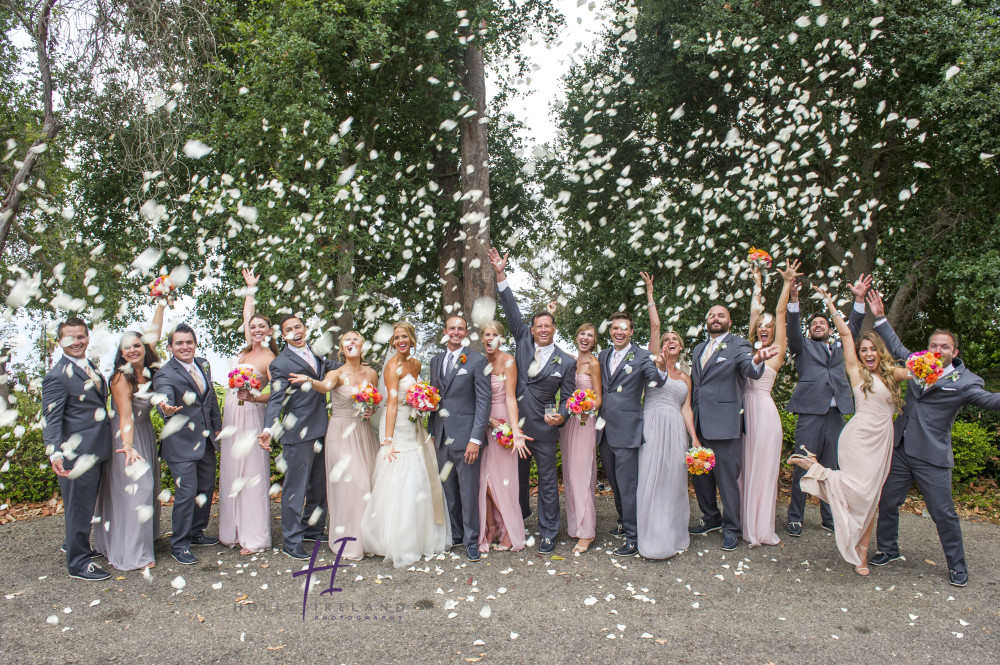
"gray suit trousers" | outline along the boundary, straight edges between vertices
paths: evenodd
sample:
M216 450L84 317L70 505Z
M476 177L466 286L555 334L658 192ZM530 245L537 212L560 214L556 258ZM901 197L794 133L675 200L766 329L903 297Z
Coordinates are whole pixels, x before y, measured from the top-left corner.
M741 438L726 440L712 440L704 438L699 426L698 437L703 446L712 449L716 457L716 466L707 474L693 476L692 481L699 506L703 514L703 521L709 525L721 525L724 537L731 536L738 539L742 537L741 518L741 496L738 479L742 471L743 444ZM722 500L723 512L720 514L716 497L716 489Z
M472 465L465 463L465 445L454 442L450 445L442 444L436 451L439 470L443 467L449 460L454 466L443 483L443 487L451 522L452 540L461 540L465 548L478 547L479 529L479 497L480 457Z
M559 531L560 525L560 515L557 467L556 463L557 445L555 441L527 442L529 450L537 465L538 517L539 531L541 538L555 539Z
M844 417L836 407L831 407L827 413L822 415L808 414L799 414L795 431L795 452L802 454L807 450L817 456L817 461L827 469L839 469L838 446L839 436L844 427ZM806 495L800 487L799 482L806 472L801 467L794 467L791 488L791 497L787 513L787 522L802 522L806 503ZM822 524L833 524L832 512L828 503L821 501L820 508Z
M64 544L66 551L68 573L74 574L83 571L90 562L91 543L90 538L103 464L99 462L75 479L58 477L64 502L65 520L65 539ZM64 468L69 468L64 459Z
M315 440L283 445L282 454L287 465L282 490L281 513L283 544L292 547L300 545L305 537L314 538L322 535L325 522L327 502L326 497L326 473L324 452L321 445L319 453L315 452ZM320 510L314 522L311 518L318 507ZM360 534L342 534L346 536L359 537ZM317 439L321 444L325 440Z
M924 499L928 511L935 523L950 571L967 572L960 522L955 510L952 495L952 472L950 468L936 466L906 454L903 444L894 449L889 474L883 486L878 508L877 537L878 549L892 556L899 556L898 535L899 508L905 500L914 479Z
M202 535L209 522L216 477L216 451L207 439L204 453L201 459L193 461L167 462L175 483L174 505L172 515L171 552L176 553L190 549L192 537ZM197 495L204 495L207 499L201 506L197 505Z
M612 447L608 442L606 436L602 436L599 448L602 465L613 491L618 518L624 530L626 542L633 545L637 545L637 495L639 447L630 448Z

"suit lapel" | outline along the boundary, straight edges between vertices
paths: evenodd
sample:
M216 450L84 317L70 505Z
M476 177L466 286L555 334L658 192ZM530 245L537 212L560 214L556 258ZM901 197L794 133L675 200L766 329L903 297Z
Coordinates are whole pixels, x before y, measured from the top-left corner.
M73 372L78 378L82 380L85 386L89 383L95 383L94 387L100 396L106 398L106 382L100 371L95 368L89 360L86 361L97 376L99 380L97 382L93 382L85 370L67 356L63 356L63 360L71 366Z
M317 371L315 366L311 366L297 353L289 347L286 347L285 351L291 356L292 360L300 366L307 369L310 375L314 378L322 378L317 375ZM313 352L309 349L311 354Z
M912 381L920 391L918 395L918 399L923 397L930 393L945 383L954 384L958 384L962 379L959 368L955 368L952 372L947 375L942 377L936 382L926 388L921 388L916 381ZM957 374L957 378L952 378Z
M632 352L632 344L630 343L624 350L622 358L611 377L611 384L614 385L616 377L622 372L623 368L628 362L626 359L630 352ZM609 370L610 368L611 354L615 353L614 347L609 355Z
M722 345L727 345L731 334L727 333L716 346L708 361L703 369L703 373L707 373L716 363L717 358L722 350Z
M538 372L534 377L530 377L529 381L533 382L544 378L553 371L553 367L562 361L555 362L555 358L560 357L558 347L555 347L553 342L553 350L547 361L540 367Z
M194 394L199 396L199 390L193 378L184 365L173 356L169 362L173 363L176 369L193 389ZM208 393L207 386L207 379L206 381L206 388L205 393Z

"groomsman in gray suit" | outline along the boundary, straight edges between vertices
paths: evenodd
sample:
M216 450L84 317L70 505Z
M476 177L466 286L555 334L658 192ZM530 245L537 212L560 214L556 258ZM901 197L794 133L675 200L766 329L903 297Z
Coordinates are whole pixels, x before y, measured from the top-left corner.
M900 558L898 539L899 506L903 503L914 481L922 494L928 511L935 523L948 565L950 584L961 587L967 584L968 576L960 524L952 499L952 469L954 465L951 433L958 411L968 405L995 411L1000 410L1000 393L986 392L983 379L967 369L959 357L958 339L950 330L938 329L930 335L927 350L941 353L945 373L938 381L925 389L913 380L909 381L903 410L894 423L894 447L889 474L883 486L878 509L877 536L878 551L868 561L875 565L885 565ZM875 328L894 357L901 361L909 357L910 351L901 342L884 316L884 308L879 294L872 292L867 299L876 318Z
M195 330L182 322L169 334L167 347L172 356L153 376L152 390L165 400L159 404L165 422L161 445L161 457L167 462L175 482L174 505L172 515L171 555L179 564L190 565L199 561L189 550L192 545L218 545L218 538L204 535L204 530L209 522L216 477L218 436L222 428L221 412L211 377L210 366L206 358L196 357L197 344Z
M492 397L492 390L485 356L462 346L469 330L467 322L463 317L455 315L446 320L445 333L447 340L446 351L433 357L430 364L430 383L440 391L441 399L437 410L429 414L429 427L436 448L439 469L443 470L448 461L454 466L443 483L450 515L454 545L464 544L468 561L478 561L480 557L478 542L480 521L479 506L480 447L487 444L487 428Z
M44 377L42 387L42 415L43 439L52 467L58 478L64 501L65 525L65 550L69 576L79 579L97 581L108 579L111 575L90 560L99 555L90 547L90 537L103 463L112 453L112 434L109 415L106 409L109 388L107 382L86 356L89 340L89 332L86 322L72 316L58 326L57 333L64 355Z
M704 534L721 528L723 532L722 550L735 550L741 536L741 501L738 479L742 471L743 395L746 378L757 379L763 374L765 361L777 353L776 347L761 348L755 354L748 340L730 334L731 320L728 308L716 304L708 312L705 325L710 338L696 346L693 352L692 383L692 403L699 442L715 452L716 466L709 474L694 476L693 483L703 517L696 526L688 530L692 534ZM720 515L716 497L717 488L723 504L723 511Z
M830 342L831 322L825 313L820 312L813 314L807 323L808 337L803 336L800 324L800 307L798 299L798 284L793 281L786 321L787 344L794 359L799 381L786 407L788 411L798 415L795 433L796 452L802 454L813 453L824 467L838 469L838 440L844 425L844 416L854 413L853 395L847 378L841 341ZM794 467L790 502L787 514L787 532L792 536L801 536L806 496L798 484L805 472L801 467ZM847 323L856 340L865 315L864 297L872 278L861 275L858 281L850 287L855 296L855 303ZM822 501L820 505L822 527L830 531L835 530L830 505Z
M603 399L599 414L606 422L599 434L599 447L602 464L613 491L618 520L611 535L624 536L625 543L613 552L619 556L638 556L637 537L637 493L639 449L643 442L643 398L646 387L661 387L667 378L665 360L658 357L659 367L655 366L649 351L631 342L634 322L627 312L617 312L610 317L612 347L602 350L598 357L600 363Z
M576 359L554 344L554 317L546 310L532 315L530 327L524 321L505 274L507 255L502 256L494 249L490 249L489 257L496 275L499 296L508 327L515 340L515 363L517 370L516 392L522 431L526 438L528 448L538 467L538 524L540 533L539 552L545 554L555 551L554 540L559 531L560 519L556 450L561 428L568 417L566 402L575 390ZM524 517L530 516L529 490L530 458L519 460L520 504ZM548 406L554 407L554 413L545 412Z
M269 451L272 439L279 439L286 467L281 500L282 551L293 559L306 560L309 556L302 544L305 540L326 542L328 537L323 535L326 509L326 473L323 446L328 423L326 395L303 387L312 383L294 384L289 381L290 374L303 374L313 379L322 380L333 365L316 355L307 343L307 329L302 319L294 315L286 315L280 321L279 328L286 343L283 349L269 366L271 389L263 422L268 425L258 437L259 446Z

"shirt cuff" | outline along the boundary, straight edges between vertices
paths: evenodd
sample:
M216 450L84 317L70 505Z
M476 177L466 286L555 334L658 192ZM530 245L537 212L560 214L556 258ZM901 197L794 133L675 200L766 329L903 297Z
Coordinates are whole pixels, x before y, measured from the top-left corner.
M757 371L761 371L762 367L763 368L764 364L763 362L759 363L752 362L752 366L755 372Z
M659 367L656 367L657 371L660 377L660 378L665 380L668 376L667 372L659 369Z
M506 290L509 287L507 279L497 283L497 290L500 291Z
M789 302L787 305L787 311L796 313L800 311L800 303L796 302Z
M863 314L865 313L865 304L856 302L854 304L854 311L858 313Z
M481 444L481 440L480 440L476 438L470 438L469 442L478 446L482 445Z
M884 316L877 318L874 323L874 326L878 326L887 323L887 318Z
M56 451L56 452L49 456L50 462L54 462L55 461L63 458L64 456L62 452L60 451Z
M273 438L273 433L270 427L267 427L262 430L262 433L267 433L267 434L272 436Z

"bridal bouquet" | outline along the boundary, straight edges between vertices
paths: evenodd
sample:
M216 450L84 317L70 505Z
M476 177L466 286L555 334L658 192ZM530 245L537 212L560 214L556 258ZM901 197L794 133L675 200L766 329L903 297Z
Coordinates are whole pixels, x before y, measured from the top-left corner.
M691 447L686 454L686 463L690 474L695 475L701 475L706 474L712 470L716 463L715 453L709 448L699 448Z
M597 408L596 395L592 390L586 389L577 389L567 401L567 408L569 412L578 417L581 425L586 425L588 417L592 415L596 416L598 412Z
M383 396L377 388L371 385L368 385L354 390L352 397L356 404L356 408L366 421L368 418L367 411L376 407L383 401Z
M755 264L762 268L770 268L772 265L772 258L766 251L752 246L749 251L747 259L751 264Z
M426 382L418 382L413 385L407 390L405 398L406 403L413 409L422 413L436 410L441 399L438 389L430 385ZM415 421L417 417L412 414L409 417L411 421Z
M170 298L172 293L176 289L176 285L173 279L168 275L160 275L148 285L150 292L150 296L155 299L166 298Z
M259 391L262 385L261 381L257 377L254 371L247 367L237 367L230 371L228 378L228 384L230 389L245 389ZM238 400L238 405L243 405L245 400Z
M498 427L492 430L491 434L495 442L500 446L508 449L512 447L514 439L511 426L505 421L500 418Z
M933 385L942 376L944 371L941 354L936 352L924 351L912 353L906 361L906 368L910 371L913 376L913 380L925 389L929 386Z

